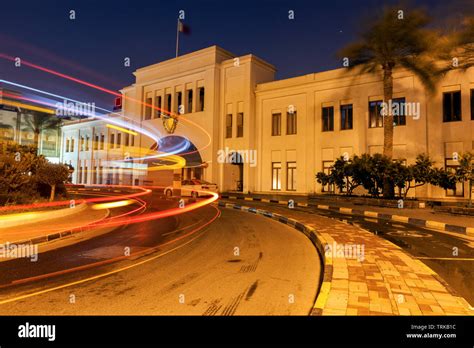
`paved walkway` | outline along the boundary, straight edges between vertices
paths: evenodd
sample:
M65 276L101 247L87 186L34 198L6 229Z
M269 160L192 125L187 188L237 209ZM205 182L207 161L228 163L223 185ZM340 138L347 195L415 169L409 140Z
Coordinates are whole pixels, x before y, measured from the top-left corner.
M317 244L322 244L324 256L324 279L313 311L314 315L474 315L465 299L456 295L438 275L419 260L413 258L397 246L358 227L325 217L292 210L276 204L272 205L255 202L228 200L229 203L261 209L281 215L277 216L260 211L261 214L284 222L283 216L296 220L304 224L303 231ZM325 252L329 247L333 249L331 253ZM317 238L312 238L312 232Z
M40 242L47 241L46 236L70 231L104 219L108 214L108 210L94 210L88 207L86 209L76 214L35 223L30 223L19 226L0 228L0 244L4 244L7 242L14 243L35 241L35 243Z

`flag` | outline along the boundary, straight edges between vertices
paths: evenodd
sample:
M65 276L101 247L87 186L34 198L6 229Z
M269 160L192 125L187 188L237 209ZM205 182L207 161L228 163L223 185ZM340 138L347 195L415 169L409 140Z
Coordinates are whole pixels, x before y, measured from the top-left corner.
M190 34L190 27L185 24L179 20L178 23L178 31L184 34Z

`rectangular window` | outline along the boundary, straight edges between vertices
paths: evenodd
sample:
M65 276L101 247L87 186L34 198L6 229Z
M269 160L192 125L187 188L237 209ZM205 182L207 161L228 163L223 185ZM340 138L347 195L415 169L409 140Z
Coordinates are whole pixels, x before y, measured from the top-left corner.
M243 137L244 128L244 114L242 113L238 113L237 116L237 137Z
M281 134L281 113L273 113L272 116L272 136L280 136Z
M381 115L382 105L382 101L371 101L373 102L369 102L369 128L379 128L383 127L383 116Z
M70 152L74 152L75 150L75 139L73 138L71 138L71 143Z
M90 137L88 136L86 136L85 145L85 151L89 151L90 143Z
M99 182L97 183L102 184L103 184L103 166L100 166L99 169Z
M297 112L295 111L291 112L287 112L287 135L292 135L297 134Z
M395 126L401 126L406 125L405 105L406 103L405 98L397 98L392 100L392 105L393 121ZM393 112L393 111L397 111L398 112Z
M197 112L204 111L204 103L205 91L204 87L199 87L197 91L198 91L198 99Z
M98 150L99 144L99 135L95 135L95 140L93 146L94 150Z
M150 120L152 115L152 98L146 98L145 113L145 120Z
M471 116L471 120L474 120L474 89L471 89L470 94L470 102Z
M113 133L110 134L110 138L109 145L110 149L113 149L114 148L115 138L115 134Z
M287 190L290 191L296 191L296 162L287 162Z
M118 133L117 136L117 141L116 145L118 145L115 147L120 148L121 146L121 141L122 133Z
M134 147L132 146L134 146L134 142L135 136L133 135L131 135L131 139L130 146Z
M105 141L105 137L104 133L101 133L100 140L100 149L103 150L104 148Z
M71 152L69 151L70 147L70 142L69 138L66 139L65 152Z
M462 92L458 91L453 92L443 93L443 122L449 122L460 121L462 120L461 109L461 93Z
M349 105L341 105L340 109L341 119L340 129L343 130L348 130L353 129L353 108L352 104L347 104Z
M180 114L184 113L184 106L182 102L182 92L180 91L181 92L176 92L176 105L175 109L178 114Z
M92 178L92 184L96 184L97 182L97 167L96 165L93 169Z
M84 168L84 174L83 183L86 184L87 184L88 180L88 168L86 165Z
M159 118L161 117L162 101L162 97L160 96L156 96L155 99L155 106L159 109L155 110L155 118Z
M322 131L325 132L330 131L334 131L334 107L330 106L332 107L323 107L322 110Z
M129 142L130 134L126 133L125 136L125 146L127 147L129 146Z
M232 138L232 121L233 115L231 114L227 114L226 117L226 138Z
M334 163L333 161L323 161L322 165L323 167L323 172L328 175L330 174ZM328 184L324 186L322 186L322 192L329 192L334 193L334 185L332 184Z
M171 94L167 94L166 93L165 98L164 113L168 115L171 110Z
M272 190L281 190L281 163L279 162L272 162Z
M79 166L78 169L78 175L77 179L78 183L82 183L82 174L83 170L81 166Z
M80 151L84 151L85 142L84 137L81 137L80 144L79 152Z
M193 90L191 89L189 90L187 90L186 93L187 104L186 111L187 113L191 113L193 112L192 108L193 102Z

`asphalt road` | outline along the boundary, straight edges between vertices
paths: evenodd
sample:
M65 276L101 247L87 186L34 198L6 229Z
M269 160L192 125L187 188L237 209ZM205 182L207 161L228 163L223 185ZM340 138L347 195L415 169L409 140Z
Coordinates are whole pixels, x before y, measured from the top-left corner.
M40 254L39 262L34 263L24 260L15 260L0 263L0 284L5 285L0 290L0 315L119 315L124 314L145 315L307 315L311 309L319 286L320 270L320 259L314 247L304 235L292 228L256 215L225 209L220 214L216 207L208 206L196 211L174 217L124 226L111 232ZM109 264L99 264L104 261L121 256L125 247L142 254ZM9 282L30 277L40 277L25 284L7 286ZM164 203L155 198L151 207L156 208ZM71 272L67 270L88 265L93 267ZM43 275L52 272L59 272L56 276L43 279ZM217 216L216 220L210 224L206 223Z

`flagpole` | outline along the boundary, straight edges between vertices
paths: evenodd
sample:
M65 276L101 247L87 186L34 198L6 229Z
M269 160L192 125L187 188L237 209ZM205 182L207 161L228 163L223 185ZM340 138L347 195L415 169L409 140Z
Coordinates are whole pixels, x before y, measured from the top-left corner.
M178 57L179 41L179 27L180 21L178 17L177 26L176 43L176 57Z

